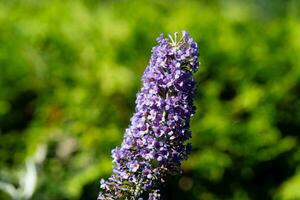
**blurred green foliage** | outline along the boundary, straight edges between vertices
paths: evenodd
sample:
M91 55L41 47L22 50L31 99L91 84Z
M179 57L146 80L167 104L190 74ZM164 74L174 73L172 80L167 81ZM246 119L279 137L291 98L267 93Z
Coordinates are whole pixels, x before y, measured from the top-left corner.
M18 0L2 1L0 3L0 180L11 182L16 185L18 172L23 168L26 158L32 157L41 144L47 147L46 159L38 167L38 184L32 200L89 200L97 198L99 178L110 176L111 166L110 150L121 143L124 131L134 110L135 95L141 86L140 78L148 62L155 39L161 32L170 33L186 29L199 44L202 65L196 76L198 84L196 104L197 112L192 121L193 149L190 159L184 163L184 176L171 179L164 191L168 199L204 200L225 199L234 199L238 200L257 199L293 200L300 199L300 149L299 145L300 119L300 2L296 0L256 0L236 1L232 0L190 1L100 1ZM0 199L6 200L10 197L0 191Z

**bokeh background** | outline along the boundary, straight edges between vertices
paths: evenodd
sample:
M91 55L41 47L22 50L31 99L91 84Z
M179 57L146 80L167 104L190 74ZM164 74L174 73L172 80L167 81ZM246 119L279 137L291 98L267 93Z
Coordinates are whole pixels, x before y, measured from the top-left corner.
M9 200L7 183L19 189L19 194L26 190L28 195L23 195L22 199L45 200L91 200L97 197L100 178L108 177L111 173L111 149L120 144L125 129L134 110L135 95L141 85L140 78L149 60L157 36L161 33L171 33L186 29L199 44L201 68L195 75L197 82L196 114L191 122L193 150L189 160L183 163L184 176L171 178L164 192L166 199L176 200L255 199L295 200L300 199L300 65L300 0L244 0L166 1L152 0L145 1L51 0L0 0L0 179L1 183L0 200ZM37 186L33 187L34 176L31 165L36 167Z

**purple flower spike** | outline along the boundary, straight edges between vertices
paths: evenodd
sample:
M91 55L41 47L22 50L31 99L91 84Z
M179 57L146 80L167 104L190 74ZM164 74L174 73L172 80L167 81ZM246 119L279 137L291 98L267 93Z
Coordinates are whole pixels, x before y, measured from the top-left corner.
M122 145L112 151L114 166L112 175L107 181L101 180L101 191L97 200L113 200L117 199L134 200L157 200L161 198L159 187L165 180L168 175L181 172L181 161L187 158L192 146L185 142L192 136L189 127L189 122L191 117L195 111L193 104L193 99L195 91L195 82L192 74L197 70L199 65L198 58L199 54L197 45L187 32L183 31L181 37L176 33L168 38L164 38L162 34L157 38L158 45L153 48L150 62L144 73L142 78L143 86L137 95L136 102L136 111L131 120L131 124L125 133Z

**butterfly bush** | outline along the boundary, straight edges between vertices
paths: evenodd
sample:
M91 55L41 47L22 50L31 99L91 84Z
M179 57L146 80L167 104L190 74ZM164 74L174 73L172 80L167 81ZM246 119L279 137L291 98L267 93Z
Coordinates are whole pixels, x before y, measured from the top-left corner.
M131 120L131 125L126 130L121 146L116 148L112 151L113 163L114 163L113 174L106 181L102 179L100 182L101 191L97 200L114 200L112 199L141 200L145 199L152 200L156 200L161 198L159 187L165 180L168 175L181 173L181 161L186 159L191 149L191 145L186 143L187 139L191 138L191 132L189 128L190 117L196 112L193 103L193 99L195 91L195 82L192 74L197 70L199 65L198 58L199 54L197 45L187 32L183 31L181 37L176 33L168 38L164 38L162 34L157 39L158 45L153 48L150 62L146 69L142 78L143 85L136 98L136 107L135 112Z

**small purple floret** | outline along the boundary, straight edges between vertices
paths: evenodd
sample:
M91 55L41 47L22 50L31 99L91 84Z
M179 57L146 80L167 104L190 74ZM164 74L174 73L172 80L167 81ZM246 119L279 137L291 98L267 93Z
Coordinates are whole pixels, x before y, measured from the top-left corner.
M168 175L181 172L181 161L186 159L191 149L191 145L185 142L192 136L189 127L190 118L194 114L195 110L193 103L193 99L195 91L195 82L192 74L197 71L199 65L198 58L199 54L197 45L187 32L183 31L181 39L176 32L173 37L169 35L169 38L164 38L162 34L157 38L158 45L153 48L150 62L144 73L142 78L143 86L137 95L136 102L136 111L131 120L131 125L126 130L123 141L121 146L113 150L112 154L114 165L112 176L106 181L102 179L100 183L101 191L97 200L113 200L118 199L137 200L157 200L161 198L159 187L165 180Z

